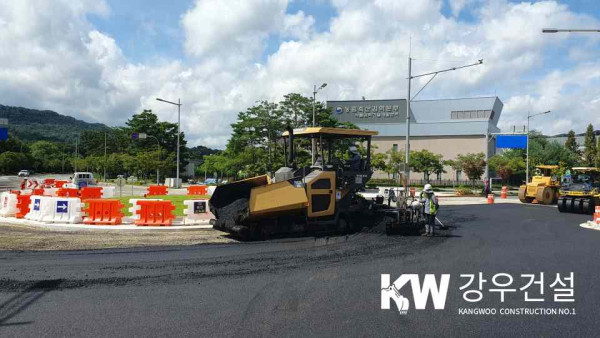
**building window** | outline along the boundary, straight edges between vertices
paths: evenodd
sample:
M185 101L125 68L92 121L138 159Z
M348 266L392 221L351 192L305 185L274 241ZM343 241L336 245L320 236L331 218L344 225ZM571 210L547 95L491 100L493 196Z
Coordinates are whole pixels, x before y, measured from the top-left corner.
M398 150L398 144L393 144L392 147L392 151L397 152Z
M439 182L442 178L442 173L440 172L437 173L437 178L436 178Z
M461 170L457 170L456 173L456 180L459 181L462 179L462 172Z
M492 110L466 110L464 111L451 111L451 120L474 119L493 119L494 114Z

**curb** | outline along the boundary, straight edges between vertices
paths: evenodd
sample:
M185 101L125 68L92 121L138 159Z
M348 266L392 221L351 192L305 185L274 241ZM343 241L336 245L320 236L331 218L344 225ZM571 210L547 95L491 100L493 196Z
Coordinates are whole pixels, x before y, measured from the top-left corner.
M592 221L590 221L580 224L581 227L593 230L600 230L600 224L596 223Z
M181 219L174 222L172 226L138 226L134 225L131 218L124 218L124 224L120 225L95 225L79 224L57 223L47 223L7 217L0 217L0 224L17 225L26 225L49 229L62 230L116 230L114 231L125 230L151 231L158 230L182 230L203 229L212 230L212 226L207 222L184 225Z

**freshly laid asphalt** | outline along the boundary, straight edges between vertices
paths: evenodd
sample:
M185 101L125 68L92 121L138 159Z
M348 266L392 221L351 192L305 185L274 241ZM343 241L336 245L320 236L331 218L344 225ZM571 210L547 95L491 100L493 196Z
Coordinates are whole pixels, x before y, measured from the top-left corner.
M589 215L561 214L553 207L513 204L444 206L439 217L451 230L439 231L437 238L386 236L380 226L348 236L290 238L250 243L112 250L56 252L0 252L0 336L107 336L400 336L504 336L508 335L579 336L597 336L599 327L597 311L600 301L600 232L579 227L580 223L590 219ZM433 310L431 300L426 310L410 309L406 315L400 315L393 304L391 310L380 310L381 273L391 274L393 281L401 274L451 274L445 310ZM515 278L512 288L524 286L520 274L545 273L545 303L524 303L523 292L507 293L505 303L500 302L499 294L488 292L493 274L508 273ZM460 315L459 308L488 308L559 307L574 309L576 315ZM574 303L554 303L550 286L557 272L564 275L574 271ZM467 281L459 274L475 274L482 271L487 281L482 302L466 303L459 288ZM402 294L412 300L409 289L402 289Z

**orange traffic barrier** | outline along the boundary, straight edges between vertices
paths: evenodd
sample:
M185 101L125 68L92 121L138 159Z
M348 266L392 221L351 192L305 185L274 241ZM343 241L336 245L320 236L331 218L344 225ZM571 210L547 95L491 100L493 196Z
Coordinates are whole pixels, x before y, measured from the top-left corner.
M42 196L44 193L44 189L42 188L35 188L37 189L33 189L31 194L33 195L37 195Z
M43 180L43 185L47 187L51 187L54 186L55 182L55 179L49 178L47 178Z
M80 192L80 196L81 200L96 199L101 199L102 197L102 187L83 187Z
M152 185L147 188L147 194L146 192L145 196L167 195L168 194L167 187L168 186L158 185Z
M187 190L188 190L187 195L206 195L207 193L207 186L205 185L191 185L193 186L189 186Z
M487 197L487 204L494 204L494 195L492 194L488 194Z
M21 193L21 191L19 190L10 190L10 193L13 194L20 195Z
M507 198L507 187L505 186L503 186L501 192L500 198L505 199Z
M83 210L88 214L83 220L83 224L110 225L118 225L122 223L122 219L124 215L121 209L124 207L118 199L86 199L87 207Z
M600 206L596 206L595 208L595 212L593 216L593 220L596 224L600 224Z
M64 184L68 183L68 181L64 180L55 180L54 182L54 186L57 188L62 188Z
M16 218L24 218L26 214L30 212L31 195L19 195L21 194L17 195L17 205L18 211L15 215Z
M57 192L57 196L60 197L78 197L78 193L79 193L78 189L74 188L59 188Z
M175 208L171 201L153 200L138 200L137 203L141 208L135 212L140 216L134 223L137 225L159 225L170 226L175 218L173 211Z

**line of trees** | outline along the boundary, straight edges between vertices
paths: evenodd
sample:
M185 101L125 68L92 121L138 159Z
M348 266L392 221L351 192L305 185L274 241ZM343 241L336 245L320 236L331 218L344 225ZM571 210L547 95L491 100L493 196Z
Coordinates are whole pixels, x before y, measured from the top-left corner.
M564 145L554 141L550 141L538 132L534 131L530 132L529 149L530 166L529 171L533 172L536 166L544 164L553 165L558 165L559 167L555 174L562 175L567 169L578 166L600 167L600 147L594 131L593 125L589 124L586 130L584 138L584 145L585 149L581 151L576 141L576 136L573 130L569 131L567 135L567 139ZM510 183L520 184L524 181L526 166L526 151L522 149L511 149L490 158L490 169L494 171L502 179L505 184Z
M287 126L298 128L312 126L313 99L291 92L279 102L260 101L246 110L238 113L237 121L231 125L233 133L227 144L226 148L222 153L205 156L203 164L198 169L198 174L220 177L230 177L237 179L249 177L275 171L285 164L284 151L281 135ZM352 123L340 122L331 117L331 110L319 102L315 102L315 118L317 126L326 127L340 127L357 129L358 127ZM295 144L296 163L300 167L311 164L311 144L309 140L302 140L296 139ZM340 153L340 157L344 155Z
M118 175L135 176L145 179L155 179L157 166L160 170L161 176L174 175L176 166L177 124L168 122L160 121L156 115L150 111L146 110L138 114L134 114L126 123L124 127L111 128L110 130L85 130L81 132L76 144L72 142L61 142L45 141L23 142L12 134L7 141L0 141L0 172L4 174L14 174L22 169L28 169L37 172L70 173L76 170L93 172L101 177L105 170L108 178ZM184 133L181 133L181 168L185 166L188 152ZM132 140L132 132L145 133L152 136L141 140Z

